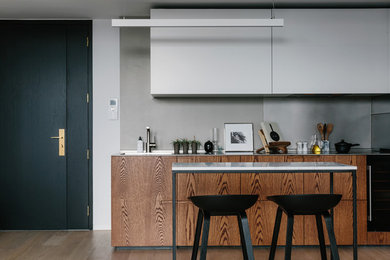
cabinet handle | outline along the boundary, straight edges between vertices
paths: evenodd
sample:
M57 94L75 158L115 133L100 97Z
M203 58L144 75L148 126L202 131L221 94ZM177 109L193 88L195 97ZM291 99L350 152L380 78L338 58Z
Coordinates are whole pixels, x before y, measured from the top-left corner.
M372 220L372 169L371 165L368 165L367 170L368 168L368 197L369 195L368 201L369 205L368 220L370 223Z

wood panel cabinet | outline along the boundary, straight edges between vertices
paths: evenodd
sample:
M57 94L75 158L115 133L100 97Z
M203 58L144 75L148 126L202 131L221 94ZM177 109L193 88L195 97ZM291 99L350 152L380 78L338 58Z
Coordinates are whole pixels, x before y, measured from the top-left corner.
M176 157L157 157L153 156L120 157L112 156L112 177L111 182L112 196L111 200L112 230L112 235L111 240L112 246L167 246L172 244L172 182L171 167L172 163L176 161Z
M365 172L366 156L344 155L305 156L279 155L266 156L262 155L248 156L112 156L112 246L169 246L172 242L172 180L171 165L175 162L252 162L331 161L349 164L358 166L357 178L358 192L358 244L379 244L390 243L387 234L380 234L376 236L367 233L366 220L366 188ZM265 198L270 195L281 194L328 193L330 189L329 174L325 173L319 174L288 173L284 174L260 174L250 173L234 174L230 173L204 174L179 174L177 178L177 241L180 246L192 246L198 210L188 199L189 196L211 194L259 194L259 198L255 205L247 211L251 232L253 245L270 245L276 213L276 205ZM352 179L350 174L342 173L334 173L334 192L343 194L342 200L335 210L335 231L338 244L343 245L352 244ZM236 217L212 217L209 241L211 245L239 245L240 241ZM314 219L309 216L297 216L294 228L293 241L294 245L318 245ZM284 245L286 220L284 215L278 243Z

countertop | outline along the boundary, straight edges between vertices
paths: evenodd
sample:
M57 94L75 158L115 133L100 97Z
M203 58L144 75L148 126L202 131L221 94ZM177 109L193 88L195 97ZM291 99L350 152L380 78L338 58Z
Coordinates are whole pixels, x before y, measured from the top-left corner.
M211 163L173 163L172 167L172 171L181 172L191 172L198 171L202 172L206 171L209 172L220 172L218 171L227 172L231 171L234 172L240 171L250 172L263 171L261 172L274 171L282 172L287 171L356 171L358 167L349 165L331 162L255 162L213 162Z
M202 150L198 150L198 154L192 154L190 150L188 154L173 154L173 150L156 150L151 153L139 153L135 150L124 150L119 153L111 155L114 156L185 156L212 156L247 155L269 156L282 155L303 155L307 156L328 155L390 155L390 153L379 153L379 150L369 149L362 149L356 148L351 150L348 154L340 154L333 150L328 153L324 154L318 154L306 153L308 154L297 153L296 150L289 150L287 154L268 154L262 153L258 154L254 152L222 152L215 154L207 154Z

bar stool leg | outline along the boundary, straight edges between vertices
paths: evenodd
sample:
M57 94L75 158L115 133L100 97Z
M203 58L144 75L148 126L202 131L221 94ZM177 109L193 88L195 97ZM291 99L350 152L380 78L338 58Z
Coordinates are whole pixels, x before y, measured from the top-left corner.
M242 247L244 260L254 260L253 249L250 232L249 225L246 213L244 211L239 213L238 217L238 221L240 233Z
M200 236L201 234L201 230L203 222L203 213L201 209L199 209L198 214L196 228L195 236L194 241L193 247L191 260L196 260L199 247Z
M322 216L317 214L316 216L315 214L316 219L316 223L318 234L318 238L320 247L321 255L321 260L327 260L326 251L325 241L324 237L322 221L321 217Z
M276 249L277 243L280 227L282 215L282 209L279 207L278 206L276 215L274 228L272 240L269 257L269 260L274 260L275 256Z
M202 239L201 252L200 256L200 260L206 260L207 248L209 231L210 223L210 215L208 212L204 211L203 213L204 217L203 232Z
M326 225L328 232L329 239L330 243L332 256L334 260L339 260L339 256L336 241L333 226L332 222L332 218L329 213L330 212L323 212L322 214L324 217Z
M286 239L285 258L285 260L291 260L292 241L293 233L294 215L288 214L287 217L287 224Z

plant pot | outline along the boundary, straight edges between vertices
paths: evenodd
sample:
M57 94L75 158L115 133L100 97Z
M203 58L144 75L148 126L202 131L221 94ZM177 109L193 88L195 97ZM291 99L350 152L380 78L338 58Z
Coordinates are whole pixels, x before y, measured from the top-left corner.
M173 144L174 148L174 154L179 154L180 152L180 143L175 143Z
M182 147L183 145L183 154L188 154L189 147L189 143L187 142L183 142Z
M191 143L192 154L197 154L198 144L196 143Z

